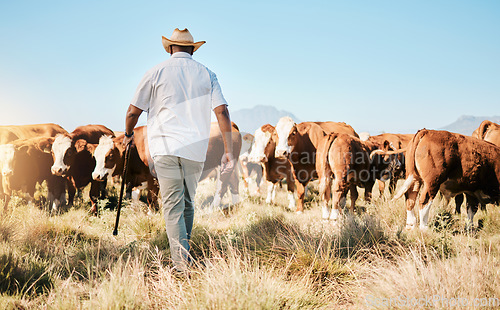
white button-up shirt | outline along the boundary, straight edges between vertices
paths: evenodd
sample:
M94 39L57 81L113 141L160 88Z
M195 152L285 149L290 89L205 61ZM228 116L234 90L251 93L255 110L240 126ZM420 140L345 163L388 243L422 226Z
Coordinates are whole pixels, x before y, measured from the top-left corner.
M148 113L147 128L149 148L152 157L159 155L173 155L199 162L205 162L210 131L211 115L211 110L219 106L227 103L223 96L216 75L203 65L192 59L190 54L182 52L176 52L167 60L155 66L146 73L140 83L131 104Z

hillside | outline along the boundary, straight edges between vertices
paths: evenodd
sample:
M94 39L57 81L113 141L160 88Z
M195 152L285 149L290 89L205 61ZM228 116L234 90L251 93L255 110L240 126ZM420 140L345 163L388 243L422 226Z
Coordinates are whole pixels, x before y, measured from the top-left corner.
M481 122L485 120L489 120L500 124L500 116L493 116L489 117L483 116L478 116L464 115L459 117L456 121L448 125L441 128L440 129L458 133L466 135L471 135L474 130L478 128Z

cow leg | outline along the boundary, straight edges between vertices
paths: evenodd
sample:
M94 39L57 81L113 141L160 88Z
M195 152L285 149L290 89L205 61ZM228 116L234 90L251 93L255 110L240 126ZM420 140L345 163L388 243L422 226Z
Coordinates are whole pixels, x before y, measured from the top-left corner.
M335 179L333 184L332 195L332 209L330 215L330 220L332 220L336 221L342 214L342 210L345 206L346 202L346 197L348 189L348 187L343 183L346 183L338 179Z
M379 188L380 196L382 197L384 195L385 187L385 182L381 181L382 180L377 180L377 183Z
M97 202L99 198L100 194L100 186L101 186L98 181L91 181L91 185L90 192L89 194L92 206L91 210L90 211L93 215L97 216L99 215L99 211L97 206Z
M260 195L260 188L262 184L263 180L263 175L261 166L259 165L258 167L257 165L255 169L256 173L256 186L257 184L255 195ZM287 183L288 185L288 180Z
M415 229L417 220L414 212L414 208L420 187L420 183L418 182L414 182L411 186L409 190L405 193L406 203L407 216L406 223L406 229Z
M331 190L331 181L330 177L325 176L320 177L319 189L320 199L320 203L322 210L322 218L324 219L328 219L330 215L329 202L330 202Z
M358 199L359 195L357 188L358 187L354 184L352 184L349 186L350 198L351 200L350 211L353 215L355 212L356 207L355 207L357 199Z
M158 198L159 188L158 184L156 180L152 178L149 178L147 182L148 183L147 187L148 189L147 196L149 212L154 213L152 212L157 212L159 209L159 205Z
M392 175L389 182L389 192L391 196L393 196L395 192L397 185L398 179L396 175Z
M70 179L66 179L65 181L68 194L68 208L72 206L74 202L74 200L76 193L76 188L74 184Z
M214 196L214 199L211 205L210 204L210 209L211 211L220 206L223 194L223 186L225 187L227 186L223 184L223 180L221 180L221 177L220 170L218 167L217 169L216 188ZM224 192L225 190L227 188L224 188Z
M237 172L235 168L231 174L228 182L229 188L231 195L232 200L232 204L237 204L240 202L239 189L239 177Z
M440 186L434 186L433 184L425 183L423 189L419 202L420 206L419 214L420 216L420 229L424 230L428 229L429 210L436 195Z
M374 184L374 182L370 181L366 183L365 186L364 198L365 202L371 203L372 199L372 191Z
M296 213L301 214L302 214L304 209L304 205L305 189L306 191L305 185L301 183L298 181L296 181L295 186L296 184L297 194L297 204Z
M465 229L470 231L473 227L473 219L479 207L479 202L477 198L473 196L467 195L467 204L466 202L467 210L467 217Z
M461 212L461 207L464 201L464 194L460 194L456 196L455 195L454 199L456 207L455 208L455 212L458 214L462 213Z
M275 196L276 188L277 183L268 182L267 195L266 200L266 204L271 204L273 201Z
M294 176L293 178L293 174L290 169L286 174L286 178L288 195L288 199L289 203L288 207L291 211L296 209L296 201L295 196L294 194L296 190L296 186Z

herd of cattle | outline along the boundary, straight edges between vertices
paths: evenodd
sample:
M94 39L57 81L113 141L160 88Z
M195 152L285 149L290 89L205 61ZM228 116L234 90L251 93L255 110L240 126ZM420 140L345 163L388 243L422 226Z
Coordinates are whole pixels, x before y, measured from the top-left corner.
M406 195L407 229L417 226L414 208L418 197L420 208L420 228L427 228L429 209L438 191L448 200L454 197L458 211L466 196L468 220L471 224L480 204L500 201L500 125L485 120L471 137L445 131L421 130L414 134L385 134L360 137L350 125L336 122L309 122L295 123L290 117L282 117L275 127L269 124L261 126L254 134L242 135L233 122L233 154L239 154L239 168L232 175L220 177L218 169L224 150L222 137L216 123L212 124L206 162L201 180L214 175L218 178L212 206L218 206L225 192L229 189L234 204L239 201L238 170L242 173L244 184L247 190L250 182L269 181L266 203L271 203L275 197L277 185L285 179L288 192L289 207L303 213L306 187L311 180L319 179L320 202L323 219L338 220L344 211L347 193L350 192L350 212L354 211L358 194L358 187L364 188L365 201L370 201L373 186L378 183L380 191L384 191L385 181L389 180L389 191L394 194L398 179L406 179L393 199ZM13 189L24 193L29 201L33 199L37 183L46 181L48 192L47 201L51 211L57 211L60 207L72 205L76 192L90 185L91 212L97 214L97 200L106 196L106 180L121 176L125 162L124 133L116 132L102 125L80 126L70 133L57 124L39 124L41 125L0 126L0 160L1 176L0 197L7 209ZM147 188L147 200L151 210L158 210L158 184L155 177L154 166L148 152L146 125L135 129L135 144L131 149L126 183L128 194L135 188ZM255 181L250 176L257 176Z

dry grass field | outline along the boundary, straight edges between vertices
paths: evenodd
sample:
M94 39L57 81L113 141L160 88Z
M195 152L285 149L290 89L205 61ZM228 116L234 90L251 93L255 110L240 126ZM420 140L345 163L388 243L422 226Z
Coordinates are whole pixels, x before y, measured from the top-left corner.
M500 301L500 207L491 205L476 215L475 224L481 221L483 227L471 232L463 230L465 215L453 215L454 206L443 206L436 200L431 212L431 230L404 231L406 213L403 199L393 202L375 192L373 204L367 204L360 198L357 205L365 211L345 218L339 227L322 220L316 191L312 185L305 213L300 216L286 209L288 203L284 189L279 190L276 205L266 205L263 197L249 197L226 214L219 212L209 214L201 208L196 214L192 242L194 261L191 277L180 280L172 274L162 213L147 216L144 205L127 203L123 208L118 237L112 235L116 212L103 208L100 217L88 216L85 198L80 199L74 208L56 216L50 216L40 207L29 205L20 198L14 198L8 211L0 214L0 309L345 309L469 309L499 308ZM209 203L215 186L212 181L200 183L197 200L202 208ZM115 200L116 192L111 192L110 200Z

